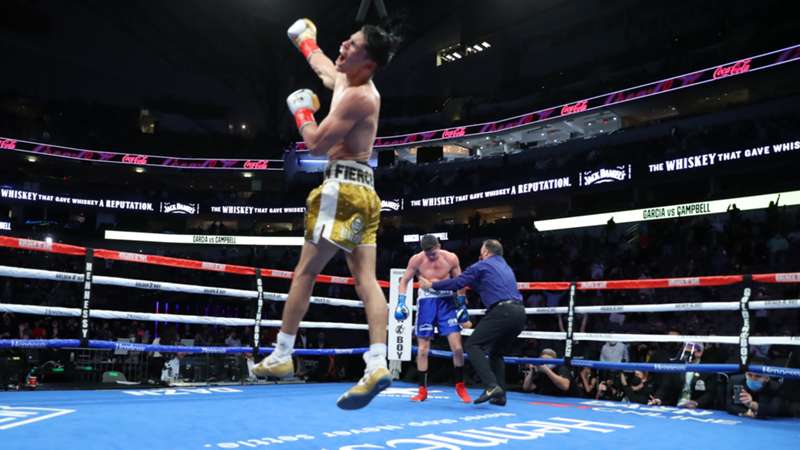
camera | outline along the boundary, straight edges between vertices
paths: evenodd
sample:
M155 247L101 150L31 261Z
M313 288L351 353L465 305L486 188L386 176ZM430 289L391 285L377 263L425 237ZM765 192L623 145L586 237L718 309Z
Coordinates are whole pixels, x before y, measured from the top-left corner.
M743 403L740 399L740 395L743 390L743 386L741 385L734 385L733 388L733 396L732 400L734 404L742 405Z

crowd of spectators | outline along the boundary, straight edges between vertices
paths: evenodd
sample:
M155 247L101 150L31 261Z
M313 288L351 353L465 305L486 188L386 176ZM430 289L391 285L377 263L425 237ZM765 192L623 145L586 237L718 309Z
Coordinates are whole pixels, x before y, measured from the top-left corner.
M539 232L530 221L512 220L484 223L479 216L460 226L461 239L442 242L445 247L459 255L463 268L477 260L477 249L484 238L499 236L508 250L506 257L521 281L630 279L800 271L800 209L773 205L765 211L743 212L735 208L723 215L656 221L623 226L612 223L583 231ZM569 386L563 393L601 399L622 399L667 405L706 408L725 408L723 391L731 382L718 374L702 375L696 380L709 387L706 398L698 391L686 397L686 380L650 373L608 373L584 369L550 368L550 382L535 377L549 376L547 368L527 366L517 381L521 389L552 394L569 379ZM247 303L229 299L94 285L92 308L227 317L249 317L253 313ZM92 320L90 334L95 339L219 346L252 346L252 329L240 328L114 320ZM738 335L740 324L725 314L697 312L675 320L673 313L636 313L577 316L577 331L668 334ZM252 290L253 278L99 259L95 265L97 274ZM579 293L579 304L625 304L735 300L741 295L741 286L671 290L589 291ZM3 277L1 302L76 307L81 293L79 284ZM0 339L77 338L81 329L76 318L3 313L0 323ZM270 250L250 248L191 251L163 247L164 255L291 270L299 255L296 249ZM600 361L668 361L679 356L682 350L674 344L577 342L575 356ZM0 261L6 265L80 273L84 262L80 257L4 249L0 253ZM751 329L754 335L800 335L798 310L755 310ZM378 273L385 280L391 267L402 267L417 249L397 238L403 231L389 226L382 229ZM300 376L333 381L358 374L349 358L306 358L298 364ZM349 347L363 345L362 332L308 329L299 336L301 347ZM306 320L363 323L365 319L360 309L318 305L311 308ZM563 342L520 338L514 352L521 357L563 355ZM774 365L783 365L797 358L797 350L779 345L750 346L753 356ZM703 362L735 362L739 350L729 345L708 344L698 353ZM798 285L755 285L753 299L799 298ZM566 306L564 291L526 291L525 306ZM528 330L563 331L565 323L562 316L530 315ZM345 285L318 284L314 294L338 298L356 298L352 287ZM324 273L348 276L346 264L341 254L330 263ZM266 291L286 292L288 281L266 278ZM282 303L268 302L264 318L279 318ZM267 328L260 343L267 345L274 340L275 328ZM777 402L778 411L765 408L761 414L783 414L789 406ZM469 296L470 307L479 308L479 300Z

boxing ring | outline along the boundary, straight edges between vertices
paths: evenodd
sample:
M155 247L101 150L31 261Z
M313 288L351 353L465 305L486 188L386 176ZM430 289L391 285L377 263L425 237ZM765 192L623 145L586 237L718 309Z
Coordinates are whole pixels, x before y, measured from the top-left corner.
M17 415L14 422L0 423L0 440L3 449L170 449L244 449L270 447L285 449L458 449L481 448L514 449L548 448L577 449L673 449L680 446L699 449L755 448L767 444L774 449L796 449L800 434L800 423L796 420L757 421L716 412L576 399L554 398L509 391L507 407L501 408L486 404L476 406L460 403L450 388L431 387L429 399L422 404L409 401L417 386L396 383L361 411L339 411L334 400L351 385L340 383L321 384L142 390L72 391L47 391L0 394L0 408L11 405Z
M480 448L528 449L541 444L566 448L628 448L671 449L678 445L710 449L767 445L777 449L795 449L800 441L800 422L795 419L756 420L713 411L509 392L507 406L461 404L450 387L430 385L428 401L421 403L410 402L417 386L397 381L364 409L344 412L335 406L335 400L351 383L268 384L146 389L133 387L107 390L0 392L0 448L179 449L279 447L297 449L447 449ZM6 266L0 266L0 276L79 283L84 291L78 308L0 303L0 312L81 318L81 339L0 340L0 348L32 349L65 348L213 354L268 354L272 349L259 346L259 328L280 326L278 320L264 320L264 301L285 301L287 294L264 292L261 277L292 278L290 272L97 249L0 236L0 247L73 255L86 259L83 274ZM737 373L743 368L777 378L800 378L800 369L768 366L746 366L748 345L775 344L800 346L799 336L750 336L750 312L754 310L799 308L799 299L753 301L749 298L752 283L800 283L800 273L643 280L541 283L520 283L521 290L557 290L569 292L569 307L526 308L527 314L561 314L567 317L566 332L524 331L519 337L565 341L565 358L550 359L506 357L508 363L560 364L601 369L679 372L683 371ZM608 314L612 312L683 312L688 311L727 311L741 320L741 333L734 336L692 336L574 332L575 314ZM253 347L171 346L93 340L89 334L89 320L111 319L253 327ZM108 285L140 289L233 297L252 304L252 318L238 318L100 310L91 307L91 286ZM575 341L609 341L631 342L694 342L731 344L743 349L740 364L686 364L612 363L572 358L572 348ZM94 275L94 260L108 259L254 277L255 290L201 286ZM576 306L579 291L670 288L742 285L742 296L736 301L707 301L645 305ZM365 348L296 350L295 355L359 355ZM302 322L300 327L365 330L367 325L328 322ZM356 308L364 307L360 301L314 296L311 303ZM321 275L318 282L353 284L352 278ZM432 356L449 357L448 352L432 351ZM469 312L476 317L486 312L475 308ZM482 390L473 384L473 397Z

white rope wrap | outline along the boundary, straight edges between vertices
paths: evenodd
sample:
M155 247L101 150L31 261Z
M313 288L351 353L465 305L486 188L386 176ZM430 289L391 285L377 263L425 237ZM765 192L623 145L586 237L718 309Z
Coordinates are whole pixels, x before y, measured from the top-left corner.
M343 306L359 308L363 308L363 302L356 300L348 300L333 298L312 296L310 299L311 303L338 306ZM269 292L264 292L264 298L269 300L286 302L288 294L275 293Z
M750 309L787 309L800 308L800 299L781 299L777 300L755 301L750 301L749 304Z
M542 315L551 314L565 314L569 311L567 307L530 307L525 309L526 314ZM477 316L486 314L486 309L468 309L469 315L473 315Z
M597 341L604 342L608 341L629 342L683 342L735 344L739 344L739 336L680 335L664 335L642 334L593 333L574 333L574 339L577 341Z
M164 291L221 296L227 296L239 298L257 298L257 292L245 290L217 287L194 285L179 283L143 280L104 276L94 276L93 283L100 285L106 285L133 288Z
M609 305L591 306L575 307L575 313L596 314L604 314L622 312L665 312L688 311L735 311L739 310L739 302L694 302L692 303L676 303L645 305Z

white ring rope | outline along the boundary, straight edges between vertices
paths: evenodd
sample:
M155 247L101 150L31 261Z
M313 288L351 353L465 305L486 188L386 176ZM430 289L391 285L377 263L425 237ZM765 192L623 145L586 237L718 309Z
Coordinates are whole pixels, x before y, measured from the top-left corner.
M239 326L251 326L255 324L254 319L249 319L149 313L128 312L92 309L89 314L91 318L155 321L212 325ZM688 342L734 344L739 342L739 336L673 335L597 333L574 333L575 341L585 341L654 342ZM0 312L8 312L41 315L78 317L81 309L58 307L10 304L0 303ZM759 336L750 338L750 343L754 345L800 345L800 336ZM367 330L369 325L327 322L300 322L302 328L315 328ZM553 340L566 340L566 332L522 331L518 338ZM265 320L260 323L264 327L280 327L281 320ZM467 336L472 335L473 329L463 329L461 334Z
M605 342L609 341L628 342L664 342L685 343L689 342L704 343L738 344L740 337L736 336L682 335L635 334L597 333L574 333L574 341L592 341ZM750 338L750 344L755 345L800 345L800 336L758 336ZM566 332L522 331L518 337L520 338L554 340L566 340ZM460 334L468 336L473 333L473 329L463 329Z
M142 280L103 276L95 276L92 281L97 284L167 291L247 298L257 298L257 291ZM576 313L597 314L606 314L614 312L663 312L686 311L731 311L739 309L739 302L692 302L649 305L611 305L576 307ZM248 319L114 311L91 309L90 316L94 318L136 320L232 326L254 326L255 320ZM689 342L735 344L739 343L740 336L687 336L640 334L594 333L574 333L575 341L664 342ZM74 282L83 282L83 274L14 267L0 265L0 276ZM74 308L9 304L0 304L0 312L12 312L29 314L78 317L81 310ZM787 309L800 307L800 298L749 302L750 310L765 309ZM748 341L753 345L800 345L800 336L753 336ZM307 328L331 328L361 330L367 330L369 325L327 322L301 322L300 326ZM566 332L523 331L518 337L531 339L566 340ZM324 297L311 297L311 303L353 307L362 307L364 302ZM568 312L568 307L524 308L527 314L564 314ZM286 301L287 294L264 292L264 298L276 301ZM282 322L277 320L264 320L260 324L265 327L278 327ZM485 315L486 309L469 309L470 315ZM473 334L471 329L464 329L461 334L468 335Z
M104 276L93 276L93 283L100 285L107 285L143 289L222 296L228 296L240 298L257 298L257 291L225 288L143 280ZM0 276L19 278L74 282L83 283L83 274L24 268L20 268L0 265ZM359 301L324 297L312 296L311 302L317 304L363 308L363 302ZM286 301L287 294L263 292L264 298L276 301Z
M162 322L233 326L253 326L256 322L252 319L202 316L132 312L92 309L90 313L90 318L109 319L136 320ZM81 309L71 308L0 303L0 312L10 312L22 314L75 317L80 317ZM357 330L368 330L368 326L364 324L325 322L308 322L304 321L299 323L301 328L309 328L344 329ZM280 327L281 320L261 320L261 327Z
M647 305L643 304L635 305L614 305L580 306L575 307L575 313L584 314L600 314L646 312L669 312L692 311L739 311L739 301L723 302L708 301L703 302L672 303ZM800 299L775 299L777 300L755 301L748 302L750 310L771 309L785 309L800 308ZM526 314L568 314L568 307L538 307L536 308L525 308ZM486 315L486 309L468 309L469 315Z
M105 276L96 276L92 279L95 284L175 292L246 298L257 298L257 291L144 280ZM739 301L721 302L695 302L643 305L608 305L575 307L575 313L592 314L600 314L634 312L712 311L733 311L739 309ZM83 282L83 274L14 267L0 265L0 276L74 282ZM800 299L781 299L777 300L753 301L748 305L751 310L768 309L783 309L800 308ZM363 302L356 300L348 300L335 298L312 296L311 302L317 304L363 308ZM525 309L527 314L568 314L568 307L534 307ZM264 292L264 298L275 301L286 301L288 294L268 292ZM470 315L486 315L486 309L468 309Z

